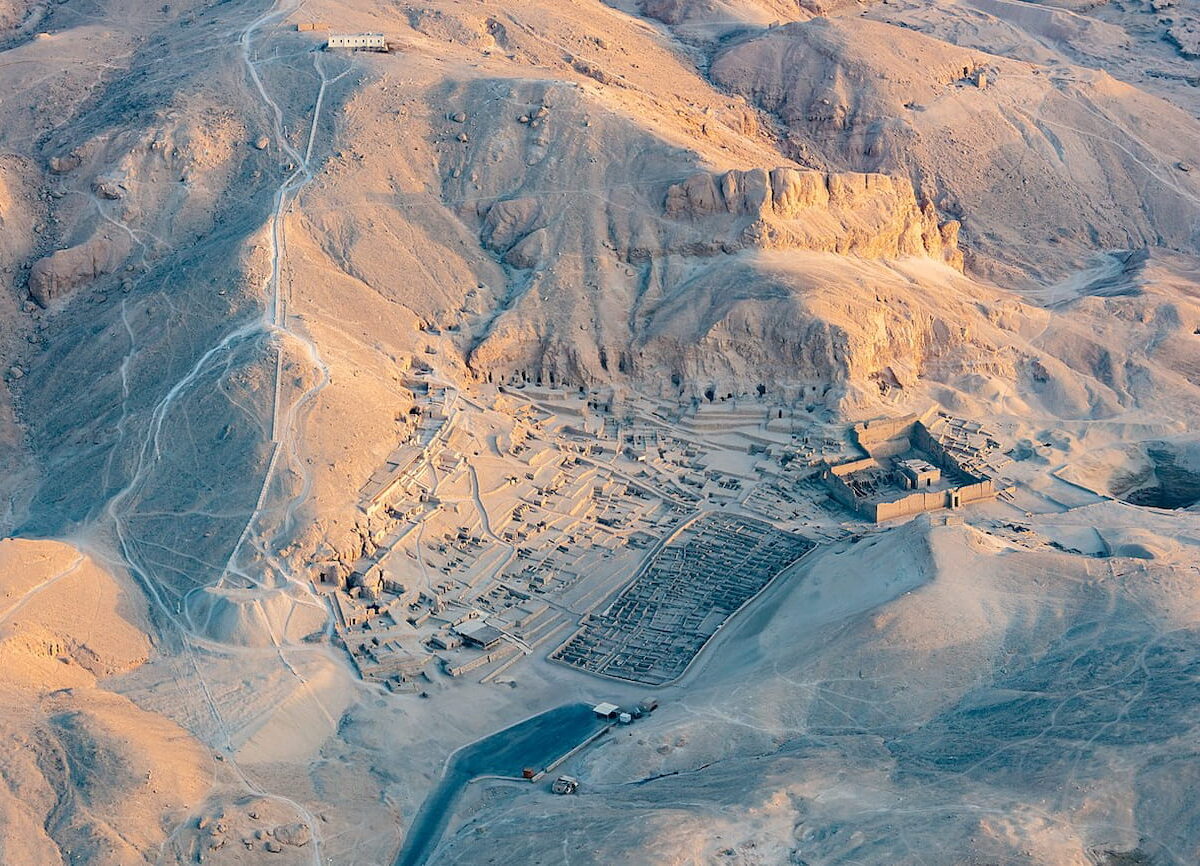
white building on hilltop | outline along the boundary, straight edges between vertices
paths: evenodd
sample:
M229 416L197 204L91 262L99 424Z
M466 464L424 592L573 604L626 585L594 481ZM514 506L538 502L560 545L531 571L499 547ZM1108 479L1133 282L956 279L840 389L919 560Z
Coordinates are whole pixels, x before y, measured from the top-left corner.
M341 49L387 51L388 47L384 33L358 33L356 34L330 34L326 47L330 49Z

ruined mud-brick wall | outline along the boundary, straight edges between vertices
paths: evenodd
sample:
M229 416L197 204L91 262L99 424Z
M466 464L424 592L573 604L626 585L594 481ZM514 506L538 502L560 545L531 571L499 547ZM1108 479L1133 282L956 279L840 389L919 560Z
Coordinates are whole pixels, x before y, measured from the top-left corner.
M877 464L873 458L867 457L861 459L833 466L827 466L823 474L824 480L833 498L846 507L867 517L872 517L871 508L860 501L843 477Z
M965 469L954 456L947 452L943 446L929 431L925 424L919 421L914 425L913 440L917 447L931 456L944 469L950 469L969 478L971 483L958 487L961 502L975 501L995 495L995 486L993 478Z
M914 426L918 424L918 417L914 414L892 419L876 419L859 423L854 426L855 441L868 454L875 458L892 456L907 450Z
M935 492L916 492L895 501L876 503L870 510L874 513L867 515L879 522L919 513L938 510L947 507L950 503L951 489Z

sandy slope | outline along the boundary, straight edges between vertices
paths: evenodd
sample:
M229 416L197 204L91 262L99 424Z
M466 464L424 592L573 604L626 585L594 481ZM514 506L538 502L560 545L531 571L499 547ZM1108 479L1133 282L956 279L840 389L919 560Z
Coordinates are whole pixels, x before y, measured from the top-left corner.
M206 750L184 730L163 716L147 712L106 687L107 681L144 663L151 649L145 629L144 607L90 558L64 543L6 540L0 544L0 650L0 739L3 743L0 796L0 856L6 863L45 864L68 862L123 864L154 861L165 837L207 793L212 771Z
M1175 819L1194 820L1178 788L1163 784L1162 767L1188 765L1178 750L1190 727L1197 601L1193 582L1176 564L1194 559L1194 546L1153 563L1119 557L1091 562L1053 551L1041 535L1007 536L919 522L829 553L770 610L741 623L695 689L651 724L596 750L585 764L593 789L577 799L514 794L468 823L436 862L461 862L484 850L505 852L494 863L557 862L565 843L572 862L595 863L648 855L663 863L723 862L1072 863L1108 862L1106 852L1140 850L1158 862L1186 862L1196 856L1195 838ZM1127 521L1130 514L1111 508L1089 516L1100 526Z

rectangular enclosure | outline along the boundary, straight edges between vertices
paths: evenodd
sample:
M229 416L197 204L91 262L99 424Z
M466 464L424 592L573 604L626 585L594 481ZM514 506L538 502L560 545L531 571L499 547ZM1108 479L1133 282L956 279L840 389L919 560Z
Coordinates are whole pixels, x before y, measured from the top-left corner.
M581 628L551 655L551 659L600 675L652 685L663 685L679 677L724 622L779 574L815 546L808 538L777 529L765 522L738 515L708 513L685 527L662 547L602 613L587 616Z

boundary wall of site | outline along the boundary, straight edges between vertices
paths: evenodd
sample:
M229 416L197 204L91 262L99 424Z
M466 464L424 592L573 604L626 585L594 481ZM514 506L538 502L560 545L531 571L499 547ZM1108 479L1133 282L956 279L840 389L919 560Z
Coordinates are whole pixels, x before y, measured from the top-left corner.
M876 419L856 424L853 429L857 443L870 457L826 467L822 475L830 494L835 500L864 517L877 523L919 513L951 508L992 498L996 495L995 479L966 470L929 431L927 424L930 412L919 416L914 414L892 419ZM885 502L866 502L856 496L844 477L874 465L879 461L915 448L928 454L939 468L967 476L967 483L939 492L915 492L894 500Z

